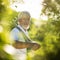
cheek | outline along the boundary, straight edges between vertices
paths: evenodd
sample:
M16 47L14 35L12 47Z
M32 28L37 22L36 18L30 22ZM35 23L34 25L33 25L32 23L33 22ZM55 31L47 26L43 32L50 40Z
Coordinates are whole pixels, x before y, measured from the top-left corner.
M19 23L24 24L24 22L22 21Z

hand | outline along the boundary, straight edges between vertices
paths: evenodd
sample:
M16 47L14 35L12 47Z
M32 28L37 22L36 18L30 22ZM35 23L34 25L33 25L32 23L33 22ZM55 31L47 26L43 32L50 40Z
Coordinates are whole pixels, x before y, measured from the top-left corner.
M40 44L34 43L33 42L32 50L36 50L40 48Z

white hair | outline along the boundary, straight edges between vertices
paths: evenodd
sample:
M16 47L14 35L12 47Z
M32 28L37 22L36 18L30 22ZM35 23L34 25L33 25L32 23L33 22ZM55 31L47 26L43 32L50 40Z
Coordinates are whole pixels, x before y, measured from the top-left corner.
M29 12L25 11L23 11L19 13L18 16L18 20L23 19L21 18L26 18L31 17Z

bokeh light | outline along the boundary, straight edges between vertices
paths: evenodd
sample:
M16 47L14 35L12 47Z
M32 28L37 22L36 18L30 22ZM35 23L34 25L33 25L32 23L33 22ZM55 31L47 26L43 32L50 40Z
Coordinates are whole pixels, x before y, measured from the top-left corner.
M0 24L0 33L3 32L3 28Z

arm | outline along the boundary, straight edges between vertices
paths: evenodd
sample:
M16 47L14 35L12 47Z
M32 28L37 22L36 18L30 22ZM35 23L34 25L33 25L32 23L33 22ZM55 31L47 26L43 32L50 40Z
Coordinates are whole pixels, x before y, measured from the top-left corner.
M20 49L31 47L34 45L31 43L23 42L19 41L15 41L15 43L13 45L15 48Z
M29 48L33 48L31 49L36 50L41 47L40 46L40 45L36 43L26 42L22 42L21 38L21 34L20 31L16 30L18 29L13 29L15 30L12 30L10 34L11 38L11 39L15 41L15 43L13 43L13 46L18 49ZM19 42L19 40L20 40L20 41Z
M26 42L14 41L16 42L12 45L17 49L29 48L29 47L33 49L31 50L36 50L40 48L40 45L36 43L32 43Z

